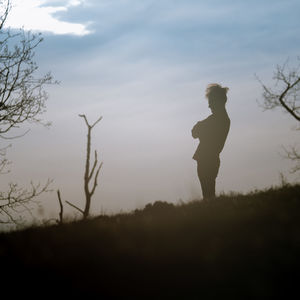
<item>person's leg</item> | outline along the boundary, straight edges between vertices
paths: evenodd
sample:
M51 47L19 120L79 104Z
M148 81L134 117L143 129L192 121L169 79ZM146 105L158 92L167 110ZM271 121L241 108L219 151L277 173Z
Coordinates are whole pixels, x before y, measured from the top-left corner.
M207 177L203 176L205 177L199 177L200 182L202 190L203 198L204 199L206 200L211 199L215 197L215 178Z
M198 162L197 166L197 170L198 176L201 186L203 197L206 200L210 199L215 197L215 191L216 179L218 172L220 164L220 162L219 158L216 158L216 159L209 161L208 160L204 162Z

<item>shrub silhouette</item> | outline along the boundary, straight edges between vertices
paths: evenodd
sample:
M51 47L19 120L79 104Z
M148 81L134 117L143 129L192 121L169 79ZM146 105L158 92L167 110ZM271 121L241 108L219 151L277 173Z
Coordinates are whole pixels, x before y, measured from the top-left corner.
M174 204L162 201L157 201L152 204L150 203L146 205L143 211L147 213L152 213L154 214L159 213L163 213L169 210L174 208L175 207Z

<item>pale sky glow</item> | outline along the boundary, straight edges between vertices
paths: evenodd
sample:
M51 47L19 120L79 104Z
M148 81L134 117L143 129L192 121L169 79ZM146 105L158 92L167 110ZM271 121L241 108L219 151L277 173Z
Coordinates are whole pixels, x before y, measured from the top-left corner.
M281 156L282 147L299 143L299 132L291 129L296 126L292 118L278 110L264 112L258 105L262 90L255 74L266 84L270 84L276 64L283 64L289 56L292 65L300 54L299 19L300 4L298 0L253 0L249 1L223 0L200 1L196 0L81 0L65 1L12 0L13 8L9 16L9 25L16 28L21 27L42 32L44 40L35 51L40 74L50 71L61 84L47 87L49 98L44 119L54 122L49 130L39 126L27 125L32 129L27 135L14 141L7 155L12 162L11 173L2 177L1 184L4 188L10 182L17 182L25 186L31 181L43 183L49 178L54 180L52 187L54 191L60 189L63 198L80 207L84 205L83 181L86 134L85 124L77 115L85 113L91 122L103 115L103 119L92 132L92 148L98 150L99 158L104 163L92 205L92 214L129 211L158 200L176 203L180 200L187 201L201 197L201 190L196 171L196 163L191 159L198 143L191 136L191 129L196 122L210 114L204 95L207 84L216 82L229 87L227 109L232 122L229 136L221 156L221 165L217 183L217 193L228 192L247 192L257 188L262 189L278 184L281 171L291 182L299 180L299 176L290 174L292 163ZM59 208L56 193L52 192L41 198L44 213L41 217L57 217ZM75 212L71 207L65 206L66 213L72 216Z
M27 30L42 31L50 32L56 34L69 34L82 36L90 33L85 24L66 22L55 18L55 13L62 12L67 12L70 8L82 5L84 1L82 0L66 0L64 5L56 6L51 6L51 1L33 0L14 0L12 9L9 15L9 17L6 25L15 28L23 28Z

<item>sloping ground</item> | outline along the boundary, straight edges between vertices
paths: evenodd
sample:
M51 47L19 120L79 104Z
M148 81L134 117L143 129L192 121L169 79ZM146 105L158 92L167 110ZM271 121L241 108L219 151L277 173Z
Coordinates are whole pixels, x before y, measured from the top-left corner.
M18 232L0 235L1 281L2 291L6 291L13 296L43 297L48 296L55 297L68 296L68 299L77 296L90 298L95 295L97 299L266 299L291 299L291 292L297 292L295 300L299 297L298 284L300 261L300 184L245 195L223 196L209 203L195 202L179 206L158 202L132 214L96 218L86 221L42 228L33 228Z

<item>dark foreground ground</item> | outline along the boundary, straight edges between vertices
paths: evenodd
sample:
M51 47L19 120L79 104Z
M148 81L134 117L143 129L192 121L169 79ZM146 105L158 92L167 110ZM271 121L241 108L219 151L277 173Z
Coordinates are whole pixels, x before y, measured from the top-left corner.
M83 299L268 299L300 299L300 184L245 195L231 196L223 196L210 203L195 202L179 206L158 202L132 214L107 217L103 216L86 221L48 227L32 228L17 232L0 235L0 256L1 296L8 292L9 298L43 298L47 295L53 299L70 299L79 297Z

